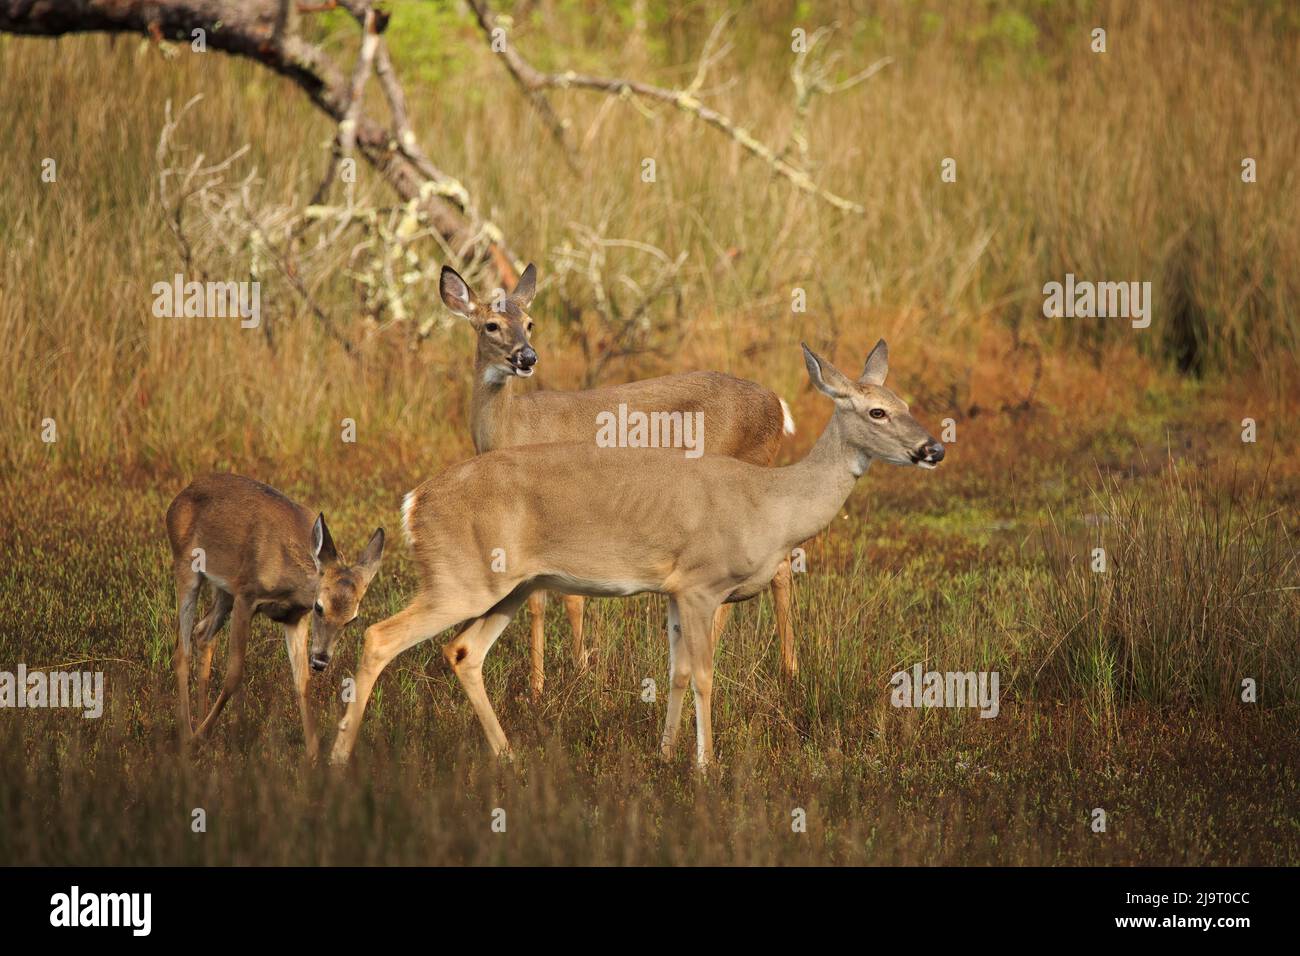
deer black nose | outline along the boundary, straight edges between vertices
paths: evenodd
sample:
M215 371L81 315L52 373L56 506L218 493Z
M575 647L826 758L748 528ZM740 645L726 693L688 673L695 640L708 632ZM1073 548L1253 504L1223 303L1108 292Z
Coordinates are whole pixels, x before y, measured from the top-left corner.
M310 660L310 664L313 671L319 672L324 670L328 665L330 658L328 654L316 653L312 653Z
M935 440L931 440L924 445L922 449L922 457L925 461L936 464L944 459L945 453L944 445L940 442Z
M537 364L538 357L535 351L530 347L525 347L516 354L516 364L520 367L526 369L531 368Z

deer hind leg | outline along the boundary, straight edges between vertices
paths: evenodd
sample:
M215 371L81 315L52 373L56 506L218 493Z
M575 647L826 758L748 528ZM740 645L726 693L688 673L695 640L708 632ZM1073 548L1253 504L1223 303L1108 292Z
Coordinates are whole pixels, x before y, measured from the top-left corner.
M719 605L713 617L709 638L711 650L715 651L724 629L734 609L734 604L724 603Z
M790 618L793 575L790 561L788 557L781 562L771 583L777 628L780 641L781 651L782 673L787 678L794 678L799 670L794 639Z
M226 622L233 604L233 596L221 588L214 587L214 602L208 613L197 625L194 634L194 642L196 650L198 670L198 707L201 712L206 712L212 661L217 635Z
M566 615L572 631L572 645L573 661L577 668L584 669L589 665L589 659L584 642L584 614L585 598L581 595L565 595L563 601Z
M177 639L174 649L173 662L177 686L177 717L181 742L188 743L193 736L193 726L191 721L189 693L189 667L196 606L203 578L199 572L193 570L187 562L182 561L177 563L175 570L175 580L177 596Z
M457 625L473 614L473 610L464 603L440 610L432 607L425 599L417 598L414 602L392 616L367 628L365 633L362 660L355 677L355 696L345 711L331 752L330 763L334 765L346 764L355 745L362 717L375 682L388 663L403 651L433 637L450 627Z
M215 721L242 682L247 644L251 628L252 604L243 598L234 598L229 645L228 663L223 685L213 706L195 733L196 737L204 737L211 729Z
M310 630L310 616L304 615L296 623L283 625L295 693L302 721L307 754L310 760L314 762L317 758L319 741L313 715L309 706L308 695L309 670L308 665L308 649Z
M717 599L706 595L695 595L679 600L679 609L682 637L689 659L691 684L695 701L697 743L696 754L697 766L703 769L713 762L713 745L711 721L711 696L713 681L713 647L711 641L710 626L719 605Z
M544 687L544 619L546 600L546 591L535 591L528 600L530 619L530 690L534 700L540 700Z
M472 622L443 648L443 653L459 680L477 715L494 753L498 755L509 755L509 744L488 698L482 679L482 665L489 650L526 599L528 595L516 591L501 601L480 618Z
M669 759L674 755L676 742L680 729L682 708L685 692L690 680L690 660L682 635L679 608L675 597L669 595L667 619L669 650L670 685L665 725L661 743L661 754L664 759Z

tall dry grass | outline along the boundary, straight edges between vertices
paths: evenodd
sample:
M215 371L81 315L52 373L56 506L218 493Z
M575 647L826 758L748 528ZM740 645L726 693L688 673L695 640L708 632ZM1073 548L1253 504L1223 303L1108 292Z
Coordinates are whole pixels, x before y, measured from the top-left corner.
M1243 701L1294 704L1300 697L1300 676L1295 665L1300 619L1300 554L1283 510L1267 495L1263 478L1222 481L1201 470L1170 461L1157 480L1134 487L1113 476L1104 476L1092 496L1096 508L1087 524L1073 532L1053 524L1047 549L1049 585L1037 592L1040 641L1033 655L1038 661L1035 677L1047 693L1083 694L1099 714L1113 717L1116 707L1137 702L1228 707Z
M1297 380L1296 16L1286 4L992 2L924 8L911 3L795 5L765 1L735 7L732 53L703 94L765 139L783 144L791 126L789 29L840 20L845 72L887 54L896 62L852 93L815 102L808 127L817 180L867 206L864 217L843 217L801 196L714 134L675 115L568 93L555 96L583 146L582 174L572 177L458 4L396 3L390 37L422 138L550 281L584 226L688 256L679 282L653 308L662 350L607 365L608 381L694 367L722 368L767 383L790 400L800 427L789 455L810 445L830 407L807 389L796 342L806 338L851 368L880 334L890 338L894 384L933 429L952 416L960 434L936 473L874 467L832 528L808 544L809 568L794 588L802 673L791 685L778 678L767 599L739 607L720 646L715 714L721 769L708 783L653 758L663 706L640 701L641 680L663 677L662 598L590 602L587 628L601 650L590 674L570 668L554 603L548 621L551 692L533 707L518 623L489 659L485 680L521 759L507 775L484 755L475 718L432 643L408 652L380 678L353 774L334 782L298 764L301 742L278 631L255 624L246 696L194 764L174 756L170 663L175 614L160 520L170 496L201 468L237 468L325 510L346 552L379 522L394 527L401 492L470 450L466 414L472 341L467 327L438 321L423 342L412 329L443 312L427 282L422 313L403 323L365 314L338 257L309 280L356 351L352 357L273 279L262 304L271 335L218 320L155 320L150 287L181 264L158 205L152 160L165 104L204 95L179 140L214 160L251 145L239 175L257 169L256 202L300 204L316 185L332 130L284 80L217 54L168 58L135 38L0 39L0 448L0 665L104 669L111 690L102 722L57 712L0 711L0 854L7 862L1194 863L1296 863L1294 718L1297 689L1295 515ZM540 2L517 27L516 42L540 63L684 83L721 4L650 5L651 29L629 37L625 4ZM606 336L577 278L541 288L535 311L545 387L576 387ZM1156 292L1153 326L1042 319L1041 285L1069 271L1093 279L1151 279ZM1004 702L1000 719L891 708L888 679L917 662L938 670L999 670ZM394 546L362 610L364 624L400 609L415 584L408 555ZM357 664L356 627L313 692L327 730L340 716L335 683ZM240 246L202 264L214 277L247 278L252 261ZM354 32L337 18L318 27L346 63ZM1081 569L1099 529L1111 561L1105 577ZM644 278L641 252L614 247L611 270ZM1086 811L1103 804L1117 821L1104 841L1086 827ZM1142 463L1168 450L1198 472L1154 473ZM363 169L358 198L386 203L385 187ZM210 810L209 839L188 832L192 807ZM490 832L491 809L510 809L510 840ZM791 808L810 810L809 840L791 834ZM1259 706L1239 702L1241 677L1259 678ZM1242 444L1236 422L1259 418L1260 444ZM1109 52L1089 53L1088 30L1107 27ZM1242 156L1258 160L1259 183L1240 182ZM58 160L57 184L39 183L42 158ZM958 159L958 182L939 182L943 157ZM790 312L793 288L807 289L809 312ZM357 444L340 442L341 419L356 419ZM658 182L639 181L644 157L657 159ZM55 419L58 442L40 441L41 419ZM1098 467L1107 476L1094 498L1083 484ZM1052 513L1060 535L1039 534Z
M814 101L808 132L818 181L865 204L864 217L843 216L797 193L719 136L678 116L574 93L556 95L582 146L582 175L572 176L459 7L398 3L390 33L418 130L546 277L581 225L688 256L674 294L655 304L668 351L611 364L609 380L692 366L716 366L765 381L788 395L802 386L796 340L831 343L888 334L905 351L973 355L990 328L1045 347L1135 347L1153 360L1221 376L1256 367L1275 394L1293 380L1300 248L1294 157L1300 149L1292 92L1298 23L1287 6L1242 3L1042 4L1003 0L926 11L910 3L804 8L773 2L739 6L728 36L735 46L703 93L762 138L784 145L791 127L790 29L841 20L842 71L888 54L896 62L850 94ZM177 272L179 257L155 202L153 153L165 102L205 96L181 139L212 159L252 146L241 172L260 172L259 202L302 203L319 177L331 128L285 80L219 54L164 56L138 39L87 36L59 40L0 38L0 231L7 249L0 275L3 464L16 475L47 465L182 472L212 465L356 456L337 441L342 417L358 421L359 443L405 467L465 452L466 330L438 325L430 340L413 347L408 323L377 329L365 322L346 281L332 283L324 307L360 350L351 360L287 292L272 285L263 305L275 342L218 320L155 320L150 285ZM538 61L683 83L721 4L652 7L649 34L633 43L621 7L540 3L516 29L516 42ZM1115 320L1045 321L1040 287L1068 272L1100 279L1150 279L1155 285L1155 322L1143 333ZM537 304L545 385L572 388L588 366L575 342L602 340L581 288L544 288ZM203 265L211 275L243 279L251 266L246 249ZM637 250L611 249L611 268L636 278L646 267ZM352 32L335 20L328 42L346 62ZM1097 23L1109 29L1106 54L1088 51L1088 30ZM363 170L361 197L385 202L384 187ZM40 421L50 417L60 428L56 445L39 442ZM958 183L940 183L939 162L957 158ZM1258 161L1259 183L1240 182L1242 157ZM58 184L39 182L44 157L58 161ZM809 312L791 314L793 288L807 289ZM642 158L657 160L658 182L639 181ZM431 286L419 319L442 314Z

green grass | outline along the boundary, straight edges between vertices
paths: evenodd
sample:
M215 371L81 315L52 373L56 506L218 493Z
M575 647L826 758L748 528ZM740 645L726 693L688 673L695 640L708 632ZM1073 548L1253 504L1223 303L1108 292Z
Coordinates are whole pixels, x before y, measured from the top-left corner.
M499 767L434 641L403 654L380 679L351 769L339 779L305 764L280 633L257 621L245 693L191 762L176 754L170 665L175 613L161 518L171 496L202 470L240 470L326 511L343 551L354 552L377 522L395 532L400 494L470 451L466 417L471 337L438 306L433 284L445 252L429 241L406 249L425 272L408 322L361 303L349 274L350 233L302 274L354 352L349 356L271 274L262 303L271 338L218 322L153 320L151 284L178 271L178 252L158 208L153 157L164 105L204 95L177 142L216 161L249 144L232 182L258 170L251 201L261 210L302 203L318 182L333 130L286 81L221 54L164 56L143 40L1 38L0 115L0 338L0 667L103 669L110 693L104 718L0 709L0 860L13 863L1300 863L1296 782L1300 649L1295 586L1298 292L1294 11L1282 3L1162 3L1131 7L1017 0L944 6L760 3L735 8L731 55L708 76L704 97L767 142L786 144L792 121L790 30L840 19L838 78L883 55L894 65L840 98L814 101L807 128L817 181L866 205L863 217L833 215L674 110L647 111L568 90L553 97L583 148L575 178L458 3L396 3L389 40L420 138L542 272L535 314L544 388L576 388L611 341L583 269L563 271L586 227L688 257L672 289L647 315L654 352L603 366L605 383L700 367L726 370L770 385L791 403L799 428L786 459L807 450L830 409L807 388L796 343L805 338L847 369L882 335L890 339L894 385L929 427L952 417L960 433L937 473L874 467L830 529L807 545L808 571L794 582L800 677L781 680L767 596L739 608L720 645L714 701L718 770L708 778L656 759L666 676L663 598L590 602L587 631L600 652L590 673L574 671L558 605L548 609L548 693L531 704L522 621L512 624L488 660L485 683L520 757ZM628 37L631 4L535 3L512 34L534 62L683 85L722 3L649 7L646 37ZM1143 335L1121 322L1044 321L1041 286L1070 270L1085 279L1152 280L1158 309ZM890 708L888 678L918 661L935 670L998 670L1003 694L999 718ZM416 583L399 534L362 609L362 625L403 607ZM358 624L312 692L328 746L362 631ZM221 234L197 265L215 277L247 275L248 246ZM612 246L604 282L617 291L650 281L642 252ZM356 31L340 14L316 22L341 64L350 65ZM363 168L357 201L388 203L386 187ZM1105 13L1110 52L1087 51L1087 27ZM1112 556L1105 577L1082 564L1099 536ZM650 189L634 174L649 155L662 174ZM1243 416L1259 419L1259 444L1238 440ZM1240 701L1241 677L1258 676L1259 703ZM938 181L943 156L958 159L958 183ZM58 159L57 184L37 181L45 157ZM1105 835L1087 828L1093 807L1111 815ZM1258 183L1239 181L1244 155L1258 160ZM338 442L343 417L358 422L356 445ZM507 835L489 829L492 808L508 810ZM808 810L808 833L790 832L793 808ZM206 835L188 828L197 806L209 811ZM808 292L809 312L790 313L793 289ZM58 442L39 440L44 418L56 419ZM660 685L657 702L640 700L645 678Z
M561 607L548 604L548 688L541 703L530 702L524 622L513 623L488 659L485 681L518 757L507 767L489 756L478 725L435 640L401 655L380 679L351 768L339 777L305 763L281 634L266 620L255 622L246 691L190 762L176 753L170 659L175 616L161 518L175 483L52 476L41 488L13 482L5 493L9 534L0 544L0 665L104 670L109 704L98 722L61 712L0 711L0 856L13 863L452 863L1297 864L1296 626L1294 549L1277 514L1263 520L1259 504L1295 494L1292 481L1261 473L1256 498L1224 492L1226 478L1189 483L1157 468L1091 492L1085 467L1017 490L962 468L961 445L924 488L906 470L872 468L832 529L808 544L808 572L795 577L795 616L802 672L791 685L781 679L767 596L738 607L719 648L714 709L719 769L701 778L684 755L667 766L656 758L667 683L662 597L589 602L586 629L599 653L588 673L571 665ZM998 670L1002 712L988 721L966 712L897 710L889 705L888 679L918 661L933 670ZM344 483L363 492L346 498L318 487L321 477L283 483L297 496L326 508L341 547L355 551L376 521L390 520L401 479L371 474ZM361 613L369 623L400 609L414 589L413 567L396 538ZM341 712L340 682L358 663L359 625L312 689L327 746ZM1115 515L1105 534L1141 521L1141 532L1116 538L1105 583L1077 571L1096 528L1082 519L1091 513ZM1239 672L1259 675L1261 703L1243 705L1232 691ZM1197 560L1200 574L1168 574L1159 562ZM1171 399L1174 418L1198 414L1204 403ZM1271 587L1270 601L1244 610L1238 597ZM1105 835L1088 828L1094 806L1109 814ZM194 807L207 810L208 833L189 831ZM795 808L808 811L808 833L790 831ZM1216 625L1199 631L1187 614L1200 607ZM507 834L491 831L492 810L506 809ZM640 699L644 679L657 682L657 701ZM1220 462L1198 460L1204 475L1220 475Z

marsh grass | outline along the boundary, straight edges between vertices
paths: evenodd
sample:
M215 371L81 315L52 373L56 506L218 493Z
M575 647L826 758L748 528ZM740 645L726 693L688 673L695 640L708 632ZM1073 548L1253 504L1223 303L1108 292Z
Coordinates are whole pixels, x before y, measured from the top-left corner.
M589 672L571 665L561 608L548 608L548 688L541 703L529 701L524 623L512 623L488 659L484 679L518 757L505 767L488 755L472 711L433 641L400 655L379 680L352 766L340 778L305 763L281 635L269 622L255 621L246 688L207 743L188 761L176 751L170 659L175 613L160 522L170 491L149 482L118 484L76 477L6 488L0 572L0 660L7 666L104 670L109 694L104 718L90 721L68 712L0 710L0 855L14 863L107 863L1086 864L1133 863L1296 864L1298 857L1294 677L1293 564L1279 559L1288 543L1240 492L1217 516L1196 486L1165 470L1129 479L1106 506L1164 542L1144 547L1107 536L1114 583L1101 593L1052 547L1086 558L1091 531L1086 480L989 509L977 473L920 493L907 473L872 468L841 519L809 546L809 571L794 582L801 674L792 684L781 679L767 597L739 606L718 650L714 715L720 767L707 778L692 772L686 751L670 765L657 760L666 665L662 597L590 602L586 627L598 654ZM999 670L1001 713L989 721L965 711L894 709L888 679L919 661L932 670ZM416 587L410 557L394 546L361 611L364 624L399 610ZM314 681L312 700L328 743L341 712L340 683L357 666L360 628L347 634L329 671ZM373 495L330 502L335 537L346 553L391 506L382 482ZM1051 541L1050 510L1074 499L1081 542ZM1233 690L1242 668L1259 674L1260 703L1243 705ZM1098 615L1092 636L1054 631L1078 611ZM932 526L914 534L899 519L921 510ZM308 479L282 482L305 500L319 500ZM1095 806L1110 817L1106 836L1088 829ZM190 832L193 809L207 812L207 833ZM807 811L808 833L791 832L794 810ZM1242 605L1256 590L1272 594L1274 604ZM495 809L506 810L506 834L490 828ZM641 699L647 678L657 683L656 701ZM1089 663L1100 646L1109 670Z
M808 127L818 181L867 205L863 218L833 216L680 117L566 95L557 98L586 144L582 177L568 180L552 146L457 6L398 2L389 33L417 126L547 277L577 222L689 256L677 290L655 308L673 342L606 367L606 382L692 368L720 368L769 385L790 401L799 428L785 459L809 449L830 409L806 384L796 343L805 338L847 370L887 336L895 387L930 428L951 417L959 431L942 469L925 474L873 467L831 528L807 545L809 571L794 582L800 677L780 679L768 598L739 607L719 648L714 711L720 768L708 779L656 759L666 667L662 597L590 602L587 625L598 656L586 674L570 665L560 608L548 609L548 693L531 703L521 622L512 623L486 663L485 682L519 758L507 768L487 756L472 712L432 642L399 656L379 681L351 770L337 778L306 764L279 630L256 621L245 693L191 761L175 752L170 661L176 617L161 519L170 498L199 471L248 473L327 513L341 549L352 554L377 523L395 531L401 494L471 451L465 414L473 343L465 326L438 322L422 343L406 323L369 322L343 273L315 277L330 315L356 347L352 357L273 286L262 304L272 337L213 320L154 320L149 289L180 262L156 204L152 158L165 103L204 94L184 142L214 159L250 143L259 200L291 204L314 188L332 131L282 80L220 54L167 58L135 39L0 39L0 339L0 666L104 670L109 692L104 718L0 708L0 860L9 863L861 863L1298 864L1296 571L1298 278L1294 11L1280 3L1014 3L800 7L763 0L738 12L733 57L709 99L777 143L790 129L789 30L807 17L840 17L849 61L892 55L896 64L843 99L815 104ZM643 48L627 42L621 6L537 3L516 37L541 62L680 83L721 5L659 8ZM604 334L577 284L542 287L535 309L543 386L568 389L583 381ZM1148 335L1120 323L1043 321L1040 287L1068 271L1094 279L1153 280L1158 311ZM918 662L933 670L999 670L1001 715L891 708L888 679ZM395 534L360 624L396 612L415 590L414 568ZM357 665L358 625L312 691L327 744L340 715L339 682ZM249 274L247 248L204 265L231 279ZM1095 539L1108 546L1110 572L1091 576L1084 562ZM1104 19L1111 51L1087 53L1087 30ZM1260 444L1243 445L1235 428L1245 414L1259 418ZM661 180L648 189L635 176L645 155L657 157ZM363 172L359 198L387 202L382 185ZM958 184L938 183L942 157L958 158ZM1259 703L1239 701L1242 676L1259 679ZM42 158L58 159L58 184L38 183ZM1258 159L1259 183L1240 182L1242 156ZM790 313L792 288L809 291L809 313ZM1104 836L1087 827L1096 806L1111 816ZM622 249L613 264L636 278L636 254ZM357 444L339 441L343 417L357 421ZM808 833L791 833L793 809L808 811ZM190 831L194 808L208 811L207 833ZM351 32L328 38L346 63ZM45 417L57 422L57 442L39 440ZM507 810L506 834L489 828L496 807ZM422 319L442 315L431 287Z
M1193 702L1221 706L1242 698L1244 680L1252 680L1257 698L1294 706L1300 699L1300 675L1296 667L1296 635L1300 630L1300 576L1296 543L1281 511L1265 492L1266 478L1212 477L1196 467L1168 460L1155 481L1131 488L1114 475L1103 475L1091 493L1095 504L1087 549L1070 540L1058 522L1049 526L1047 551L1050 586L1041 593L1043 675L1046 684L1082 689L1106 712L1137 699L1157 704ZM1105 572L1094 571L1093 548L1104 549Z
M967 356L991 335L1094 356L1116 347L1213 377L1250 367L1280 392L1300 348L1296 284L1300 271L1295 157L1300 151L1292 94L1297 21L1285 5L1242 3L955 3L933 13L900 1L867 12L835 4L812 11L768 0L740 9L728 34L735 51L708 87L709 100L764 138L784 145L792 122L790 29L838 19L845 25L833 42L847 65L892 55L896 63L848 95L814 101L808 130L817 180L864 203L866 215L846 218L798 195L714 134L677 116L569 93L556 97L585 147L581 177L570 178L550 141L460 8L399 2L389 29L417 128L437 145L436 161L462 178L548 283L579 224L688 257L685 271L652 318L673 334L654 352L609 363L606 382L688 367L725 368L790 394L803 386L797 342L853 347L884 334L916 369L927 352ZM0 37L0 141L0 231L7 251L0 269L1 454L6 468L38 469L51 459L82 468L194 469L234 460L320 456L335 444L342 417L413 465L464 447L465 329L448 325L431 283L417 288L420 314L379 328L363 316L347 274L351 234L323 274L305 277L360 356L350 359L264 268L267 335L216 320L155 320L150 285L177 272L181 261L156 201L153 155L165 103L205 97L180 133L190 155L219 159L249 144L239 175L257 170L253 203L301 204L318 181L331 128L290 85L257 66L218 54L162 56L142 40L89 36L50 40ZM639 53L617 11L542 3L517 27L516 40L540 60L682 83L721 5L653 9L654 29ZM546 386L577 386L607 337L579 280L541 289L535 311ZM1070 271L1082 278L1153 281L1154 325L1141 336L1122 321L1047 322L1041 314L1043 284ZM231 252L198 265L220 278L249 278L253 253L233 236ZM612 274L645 280L641 252L608 249ZM357 200L387 203L386 188L363 169ZM1105 20L1111 33L1108 53L1088 52L1088 29ZM33 440L46 416L59 422L61 441L50 447ZM331 43L346 63L353 34L339 21ZM959 160L957 184L938 181L943 156ZM38 181L43 158L59 161L57 184ZM1240 181L1242 157L1257 159L1258 183ZM658 182L639 181L644 157L658 160ZM412 327L437 318L431 338L416 346ZM808 292L809 312L791 313L792 289ZM441 249L417 247L420 263L441 262Z

